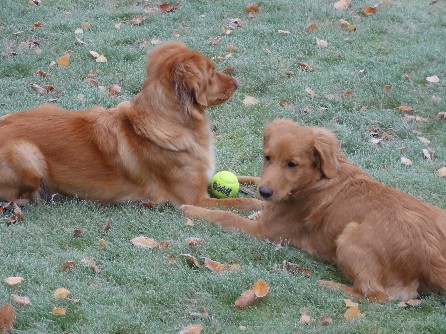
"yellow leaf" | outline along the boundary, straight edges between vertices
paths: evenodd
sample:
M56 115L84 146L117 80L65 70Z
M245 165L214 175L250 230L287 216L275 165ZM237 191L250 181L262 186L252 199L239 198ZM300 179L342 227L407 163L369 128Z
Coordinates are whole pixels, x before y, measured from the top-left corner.
M25 279L21 277L9 277L7 278L6 278L4 282L8 285L15 285L20 283Z
M54 307L52 310L52 314L56 316L65 316L66 314L66 309L64 308L60 308Z
M209 258L205 257L205 267L212 271L213 272L228 272L239 271L241 268L239 264L224 264L217 261L212 260Z
M314 23L311 24L304 29L304 31L309 32L313 32L318 30L318 25Z
M359 304L355 302L353 302L349 299L344 299L345 306L348 308L354 307L358 308L359 306Z
M363 316L358 307L352 307L348 308L344 315L344 317L347 321L351 321L355 319L357 319Z
M92 28L91 27L90 23L86 22L82 22L81 25L84 30L88 30Z
M65 56L67 55L63 56L57 59L57 64L62 67L65 67L69 65L70 61L69 56Z
M59 288L55 290L53 296L56 298L66 298L71 292L67 289L63 288Z
M192 219L188 218L186 221L185 225L191 227L195 226L194 225L194 223Z
M263 297L267 295L269 291L269 287L267 283L260 279L252 286L252 289L256 296L257 297Z
M76 266L76 263L72 261L67 261L62 264L62 270L65 271L69 270L75 266Z

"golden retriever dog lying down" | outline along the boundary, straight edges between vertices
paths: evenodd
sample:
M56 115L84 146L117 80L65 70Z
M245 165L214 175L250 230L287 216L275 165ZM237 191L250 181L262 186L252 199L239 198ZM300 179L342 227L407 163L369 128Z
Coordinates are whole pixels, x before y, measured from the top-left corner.
M238 80L215 70L215 65L206 57L180 43L168 43L151 50L147 65L147 76L139 93L133 99L108 110L100 108L77 111L67 111L48 103L37 108L6 115L0 119L0 196L3 200L24 202L38 198L40 189L49 194L53 193L106 203L141 200L153 203L191 204L208 207L218 206L243 210L259 209L261 201L251 198L214 199L209 197L207 190L215 165L213 141L210 123L205 114L206 107L222 104L230 98L238 87Z
M333 133L323 128L301 126L289 120L276 120L267 127L264 133L264 158L262 174L258 184L258 192L266 201L258 219L251 220L227 211L205 209L187 205L182 207L183 213L192 218L201 218L220 225L227 230L239 230L254 236L276 242L286 242L324 260L336 263L347 279L353 283L353 287L329 281L320 281L320 285L332 288L339 288L349 295L374 301L393 299L408 300L416 297L418 292L436 289L446 290L446 216L443 210L423 202L407 194L383 185L376 181L347 159L340 151L338 141Z

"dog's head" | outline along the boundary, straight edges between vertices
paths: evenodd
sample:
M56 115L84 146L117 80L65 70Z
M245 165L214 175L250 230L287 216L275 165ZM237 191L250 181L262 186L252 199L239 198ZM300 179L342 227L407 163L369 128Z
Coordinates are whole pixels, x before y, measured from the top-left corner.
M326 129L315 127L303 127L290 120L281 119L273 122L264 130L264 159L261 180L259 184L259 193L265 200L280 201L297 194L323 178L334 178L338 172L339 166L338 154L340 154L338 141L333 133Z
M214 63L205 56L197 51L187 48L183 43L174 42L164 44L155 48L150 52L147 67L148 78L160 80L161 85L160 89L164 89L171 94L175 95L186 110L192 107L198 107L198 109L203 109L208 106L218 105L228 100L238 87L238 80L221 72L216 71Z

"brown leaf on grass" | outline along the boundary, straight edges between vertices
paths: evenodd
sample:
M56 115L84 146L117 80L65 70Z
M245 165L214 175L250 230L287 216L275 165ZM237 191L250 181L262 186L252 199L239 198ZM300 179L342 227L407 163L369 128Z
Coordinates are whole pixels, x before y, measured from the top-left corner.
M446 112L439 112L437 115L437 119L439 120L443 120L446 119Z
M314 70L313 66L307 63L299 63L299 66L302 71L307 71L309 72Z
M348 8L350 6L351 0L340 0L334 3L334 8L338 10L344 10Z
M384 91L389 92L392 90L392 86L390 85L385 85L384 87Z
M324 326L326 326L332 323L334 321L328 316L324 315L320 320L321 324Z
M348 321L350 321L363 317L363 315L359 309L359 307L349 307L345 313L344 314L344 318Z
M221 36L217 36L215 37L210 40L210 44L212 45L216 45L221 39Z
M97 266L96 261L93 260L93 259L86 257L81 260L81 263L86 267L87 267L91 268L93 272L97 274L101 272L101 269Z
M61 308L55 307L53 308L51 313L56 316L65 316L66 314L66 310L65 308Z
M109 96L116 96L120 94L122 89L120 85L116 84L114 84L110 86L108 92Z
M283 265L283 269L289 272L296 273L301 273L305 275L306 276L311 276L312 272L311 269L306 268L294 263L288 262L285 260L284 259Z
M36 84L30 84L31 88L39 94L43 94L47 92L44 88Z
M68 289L64 288L59 288L55 290L53 294L54 298L59 298L63 299L67 297L67 296L71 294L71 293Z
M354 92L350 90L348 90L344 91L341 95L342 97L347 98L351 98L354 94Z
M253 14L257 14L260 13L260 10L258 6L254 5L247 5L245 8L245 10L249 13Z
M409 106L406 106L402 105L395 108L395 109L405 112L412 112L413 110L413 108Z
M170 247L170 243L167 241L161 241L159 244L159 248L168 249Z
M91 70L86 76L83 81L93 86L97 86L98 84L97 76L98 72L95 70Z
M102 233L104 234L108 233L111 228L112 224L112 218L107 218L105 222L105 224L103 228Z
M218 272L216 273L225 272L232 272L241 270L241 266L238 264L224 264L206 257L205 256L204 261L205 267L213 272Z
M435 155L435 153L429 148L426 148L422 149L422 152L423 156L425 159L430 161L434 159Z
M443 168L438 169L436 172L437 175L441 177L442 177L446 176L446 167L441 167Z
M201 245L202 239L197 237L192 237L185 239L186 245L190 247L197 247Z
M200 334L203 329L203 326L198 324L191 324L187 326L180 330L179 334Z
M302 314L300 317L299 322L301 324L308 324L312 322L313 320L310 316L306 314Z
M4 282L8 285L16 285L20 283L25 279L21 277L9 277L4 280Z
M151 238L140 236L141 237L136 237L131 240L132 245L136 247L143 248L158 248L159 246L159 242Z
M369 16L375 13L377 9L375 8L377 7L373 7L367 6L369 7L364 7L362 10L365 15Z
M167 262L170 264L174 264L175 262L175 258L171 255L170 254L167 258Z
M12 332L14 328L15 322L15 311L12 305L10 304L4 304L0 309L0 330L1 334L8 334Z
M251 290L245 290L241 295L235 302L235 305L236 307L241 309L246 307L254 303L256 299L256 294Z
M159 9L161 13L165 13L172 12L177 9L178 9L180 5L179 1L178 3L174 3L172 4L168 3L164 3L159 5Z
M85 30L90 30L91 28L91 24L88 22L85 21L81 23L81 27Z
M267 283L264 281L260 279L255 283L254 283L251 289L253 290L256 296L257 297L261 298L267 295L269 291L269 287Z
M63 271L67 271L71 269L75 266L76 266L76 263L73 261L67 261L63 263L61 267Z
M99 247L103 249L106 249L107 248L107 244L105 240L104 239L100 239L99 242Z
M345 306L348 308L354 307L358 308L356 307L359 307L359 304L350 300L351 299L344 299Z
M142 15L137 15L139 16L136 16L129 21L129 24L136 26L140 25L145 19L146 18Z
M340 20L340 25L345 28L351 31L356 31L356 25L353 25L351 24L347 21L343 19Z
M13 294L11 296L11 300L16 304L20 306L24 306L31 305L30 298L27 296L21 296Z
M318 25L314 23L311 24L304 29L305 32L313 32L318 30Z
M45 77L50 77L51 75L41 69L40 69L34 73L37 76L43 77L47 78Z
M190 254L180 254L186 262L187 265L193 268L200 268L200 265L198 261L195 257Z
M75 229L73 232L73 237L78 238L82 236L84 232L83 231L82 229Z
M410 307L414 307L418 306L422 304L422 301L418 299L411 299L409 300L400 302L398 305L398 307L405 308Z

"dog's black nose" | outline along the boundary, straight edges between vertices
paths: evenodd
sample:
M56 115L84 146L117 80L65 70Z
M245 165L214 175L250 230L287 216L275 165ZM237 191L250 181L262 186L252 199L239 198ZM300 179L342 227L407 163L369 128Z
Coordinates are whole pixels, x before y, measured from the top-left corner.
M273 189L267 186L266 186L263 185L258 188L259 193L264 199L268 199L273 195L274 191Z

